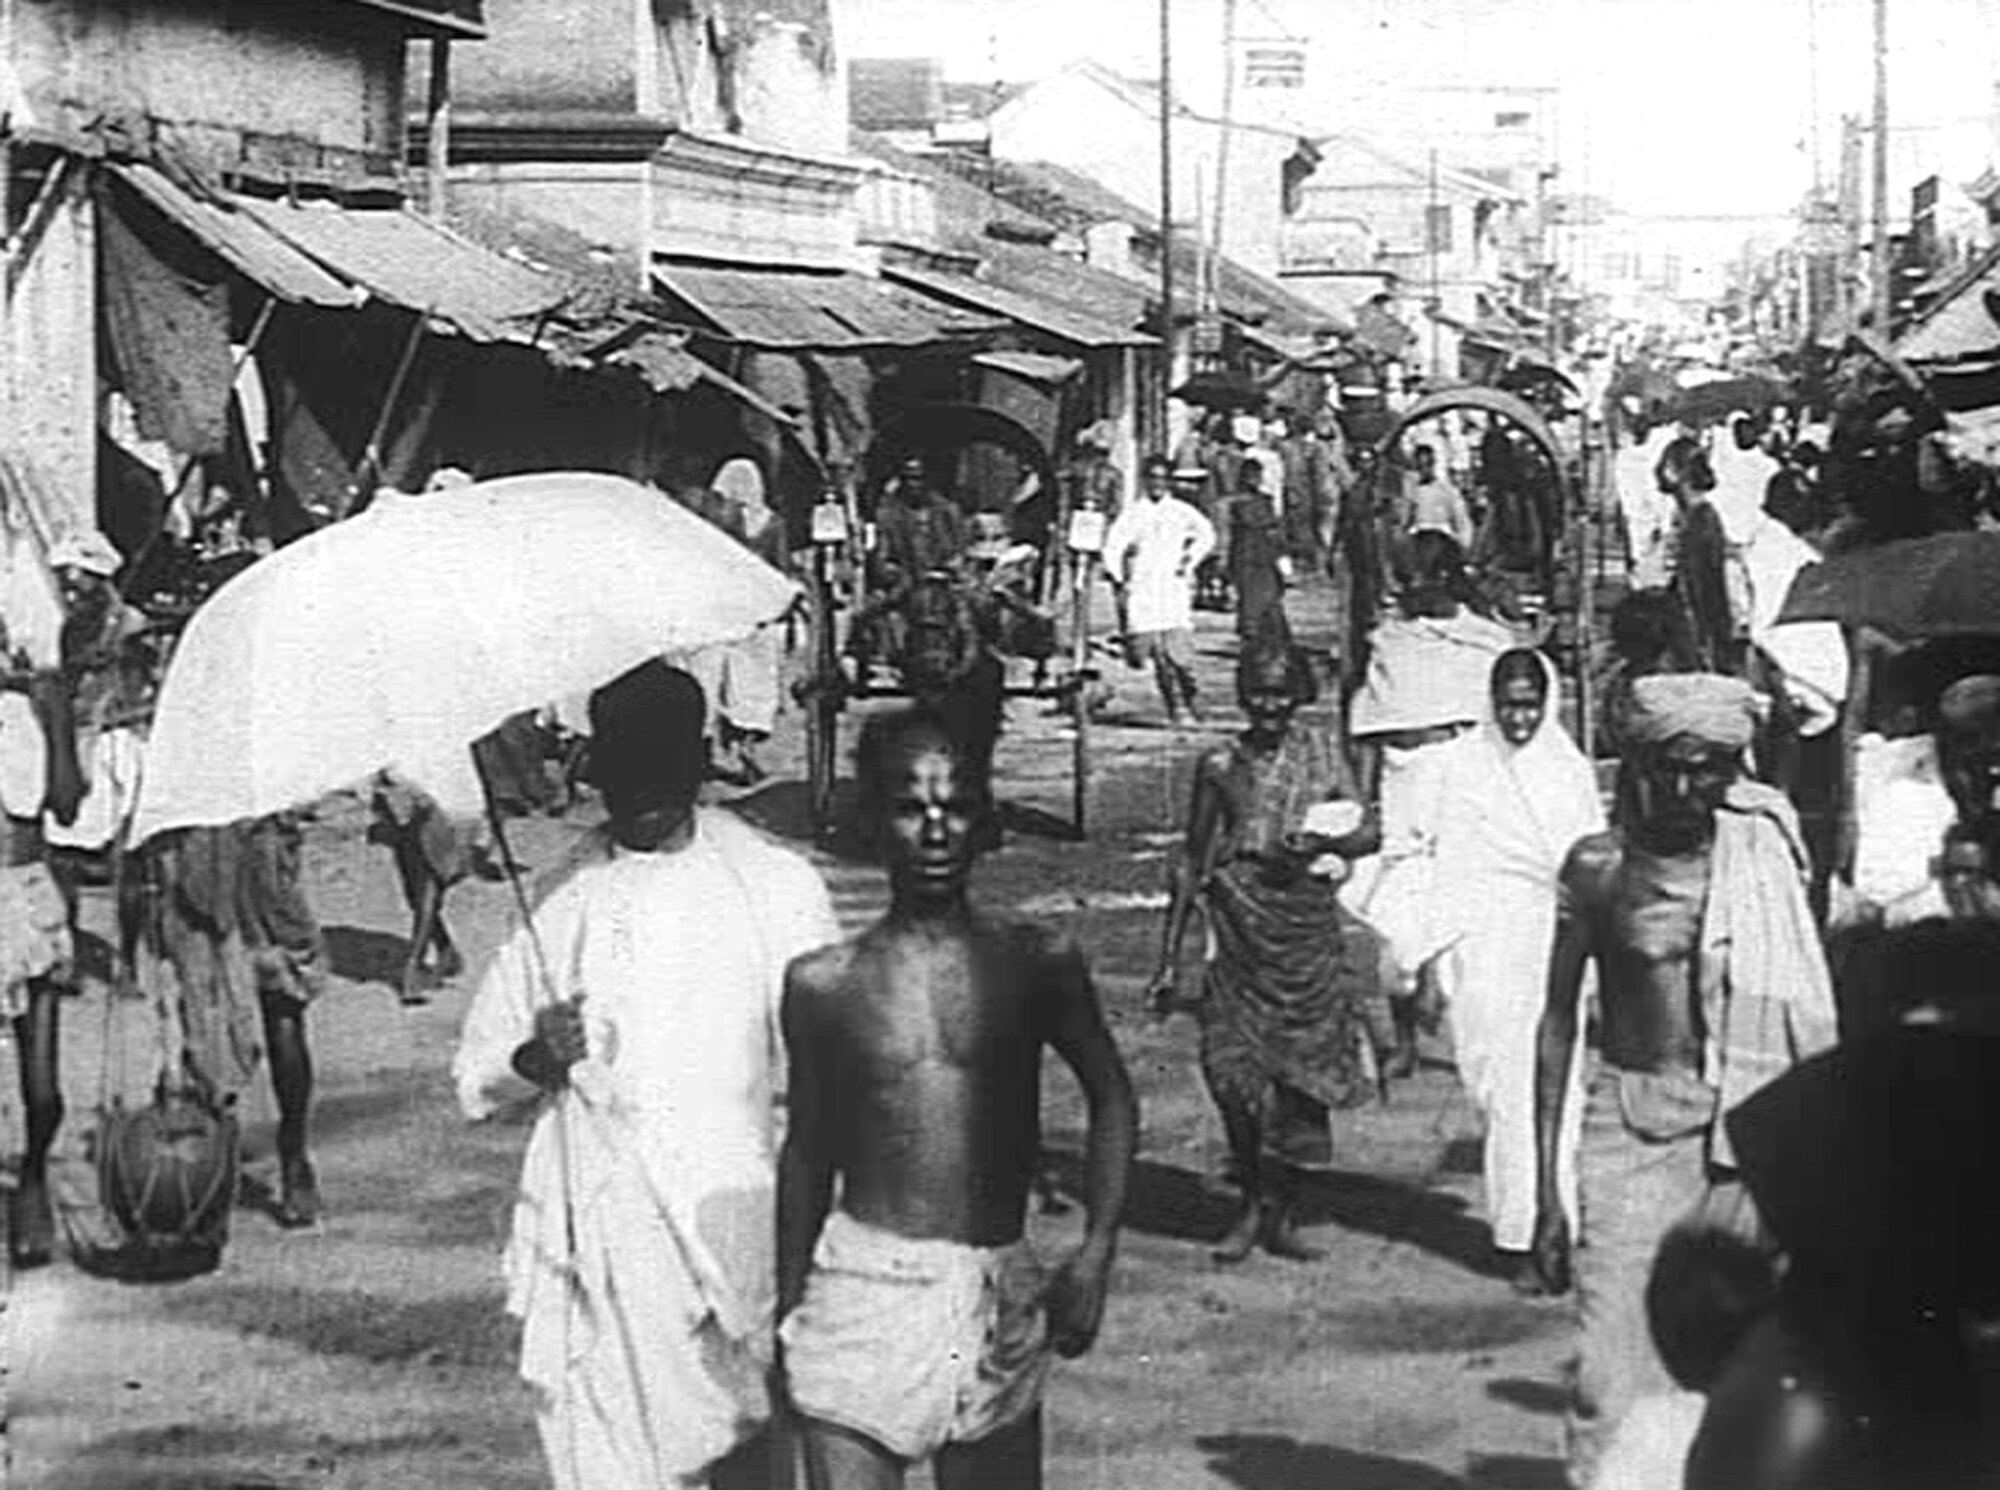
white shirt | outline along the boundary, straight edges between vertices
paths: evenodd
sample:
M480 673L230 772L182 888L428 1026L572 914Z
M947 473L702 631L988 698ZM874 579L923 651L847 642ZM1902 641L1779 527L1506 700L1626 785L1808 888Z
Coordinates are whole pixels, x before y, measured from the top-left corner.
M1215 549L1217 540L1213 524L1196 507L1171 495L1158 498L1143 495L1120 512L1107 533L1103 559L1107 574L1127 585L1127 629L1134 634L1185 630L1192 627L1192 597L1194 569Z
M1441 531L1452 537L1462 549L1469 549L1473 538L1473 525L1465 499L1454 483L1440 475L1429 481L1414 481L1411 490L1411 515L1409 527L1412 533L1427 530Z

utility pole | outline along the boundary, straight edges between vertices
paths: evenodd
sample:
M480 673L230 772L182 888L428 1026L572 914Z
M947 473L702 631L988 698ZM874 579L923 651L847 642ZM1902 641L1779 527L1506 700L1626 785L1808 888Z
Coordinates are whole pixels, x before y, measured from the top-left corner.
M1430 332L1430 352L1428 373L1432 377L1439 377L1441 358L1441 323L1438 318L1442 310L1441 287L1441 243L1439 163L1437 150L1433 148L1429 151L1425 231L1429 285L1429 304L1427 310Z
M1156 403L1156 432L1160 453L1165 453L1169 437L1169 407L1174 358L1175 312L1175 286L1173 216L1171 20L1171 0L1159 0L1159 64L1160 245L1161 249L1159 336L1161 346L1160 373Z
M1889 133L1887 0L1873 0L1874 48L1874 76L1871 207L1872 240L1871 244L1874 332L1886 340L1890 333L1890 322L1893 306L1893 267L1890 262L1888 222L1888 149Z
M1213 252L1219 256L1225 252L1224 233L1229 165L1234 125L1233 113L1235 92L1237 0L1224 0L1223 19L1223 56L1225 68L1215 170L1215 197L1212 228L1209 239Z

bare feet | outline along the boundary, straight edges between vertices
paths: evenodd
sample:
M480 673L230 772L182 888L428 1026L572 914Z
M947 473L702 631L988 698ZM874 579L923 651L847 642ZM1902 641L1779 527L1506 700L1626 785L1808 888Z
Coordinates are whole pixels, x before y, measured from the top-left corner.
M1495 1270L1508 1284L1514 1294L1522 1298L1536 1298L1548 1296L1548 1292L1537 1269L1531 1252L1495 1248Z
M1246 1259L1257 1245L1260 1235L1265 1230L1263 1206L1253 1200L1246 1205L1239 1219L1231 1229L1211 1251L1211 1257L1217 1264L1236 1264Z
M1264 1250L1272 1256L1287 1260L1309 1262L1322 1260L1326 1254L1324 1250L1307 1244L1301 1236L1289 1207L1274 1207L1270 1210L1261 1240Z
M323 1209L314 1168L307 1159L285 1160L281 1166L281 1193L274 1215L281 1228L300 1229L315 1225L319 1220Z

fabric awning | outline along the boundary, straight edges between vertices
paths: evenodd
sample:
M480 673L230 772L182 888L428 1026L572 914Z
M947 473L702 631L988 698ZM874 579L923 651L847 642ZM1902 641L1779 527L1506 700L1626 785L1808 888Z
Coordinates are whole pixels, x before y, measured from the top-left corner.
M663 294L710 323L722 336L745 345L772 350L847 352L877 347L918 346L1001 330L1002 322L949 307L909 289L856 273L659 264L654 275Z
M905 266L889 266L884 269L885 277L941 300L997 316L1083 347L1093 348L1146 345L1154 340L1141 333L1035 295L967 275L946 273Z
M349 308L374 300L423 314L442 329L480 341L534 342L537 321L563 302L568 292L562 282L507 260L402 207L356 208L329 201L285 202L184 186L153 166L116 162L109 169L147 202L242 275L288 303Z

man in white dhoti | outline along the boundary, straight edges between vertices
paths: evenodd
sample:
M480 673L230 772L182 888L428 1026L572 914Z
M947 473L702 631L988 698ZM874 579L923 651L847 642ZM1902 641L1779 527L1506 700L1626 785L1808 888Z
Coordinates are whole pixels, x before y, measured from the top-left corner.
M611 816L605 833L497 957L469 1009L453 1073L467 1114L484 1118L523 1098L539 1101L507 1256L508 1309L524 1321L521 1373L537 1391L537 1419L557 1490L634 1490L763 1484L775 1294L775 1164L782 1085L776 1013L787 961L839 936L826 890L809 864L726 814L694 807L705 766L703 698L691 677L652 661L592 696L591 773Z
M1535 1108L1536 1032L1545 997L1561 869L1570 848L1585 835L1603 831L1605 819L1592 765L1559 725L1556 669L1541 652L1521 648L1504 653L1491 668L1491 714L1478 730L1449 746L1437 806L1436 903L1450 943L1439 964L1460 1079L1486 1121L1483 1170L1486 1209L1500 1266L1518 1291L1539 1292L1531 1257L1537 1206ZM1558 1173L1565 1210L1574 1218L1580 1101L1568 1102Z

